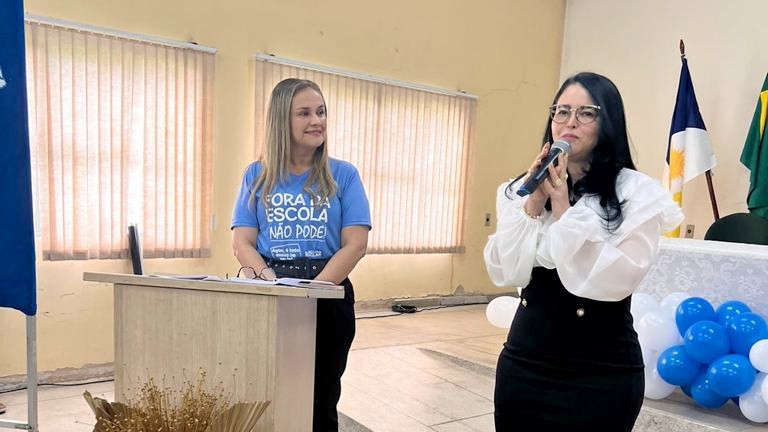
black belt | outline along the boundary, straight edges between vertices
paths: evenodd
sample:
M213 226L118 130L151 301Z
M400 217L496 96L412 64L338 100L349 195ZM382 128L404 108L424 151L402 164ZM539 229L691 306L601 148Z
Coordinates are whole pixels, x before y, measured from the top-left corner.
M318 259L300 258L288 260L278 260L262 256L267 266L273 269L278 277L289 277L305 279L314 279L323 269L330 259Z

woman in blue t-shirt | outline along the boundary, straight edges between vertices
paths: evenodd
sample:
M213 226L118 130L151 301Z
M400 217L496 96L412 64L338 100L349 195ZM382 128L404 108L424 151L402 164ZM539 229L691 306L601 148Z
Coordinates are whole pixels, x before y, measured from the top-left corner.
M272 93L267 116L266 140L262 157L247 167L233 211L232 225L234 253L247 277L269 280L279 277L292 277L327 281L345 286L344 300L319 299L317 303L313 431L338 431L337 405L341 391L341 379L355 332L354 301L353 287L347 276L364 255L367 247L368 232L371 228L369 204L360 178L352 163L329 158L326 142L326 104L320 88L311 80L287 79L277 84Z

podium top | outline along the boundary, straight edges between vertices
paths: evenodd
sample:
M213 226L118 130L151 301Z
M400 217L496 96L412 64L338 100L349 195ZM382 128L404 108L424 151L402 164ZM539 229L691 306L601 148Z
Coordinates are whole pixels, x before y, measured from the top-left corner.
M142 286L173 289L181 289L261 295L314 298L337 299L344 298L344 287L333 285L326 288L318 288L296 287L281 285L256 285L223 281L211 281L180 279L168 277L162 277L113 273L83 272L83 281L111 283L113 284Z

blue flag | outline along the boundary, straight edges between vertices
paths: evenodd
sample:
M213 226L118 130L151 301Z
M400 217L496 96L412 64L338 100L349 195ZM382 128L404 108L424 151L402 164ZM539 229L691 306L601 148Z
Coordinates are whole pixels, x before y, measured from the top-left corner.
M683 184L711 169L716 165L716 160L696 98L687 60L683 56L675 107L670 129L663 183L671 193L674 201L682 208L682 196ZM670 237L679 237L680 226L666 235Z
M3 203L0 213L0 307L15 308L28 315L36 315L36 285L33 219L26 86L23 1L19 0L2 0L0 11L0 193Z

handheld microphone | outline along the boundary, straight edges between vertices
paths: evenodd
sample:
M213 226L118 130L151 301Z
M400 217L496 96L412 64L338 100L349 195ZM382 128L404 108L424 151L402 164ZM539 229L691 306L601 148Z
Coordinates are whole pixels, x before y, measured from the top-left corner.
M518 189L517 194L522 197L530 194L536 190L536 189L548 174L548 167L557 160L557 157L561 154L568 154L570 150L570 145L568 142L561 140L556 140L551 147L547 157L537 169L536 171L532 173L523 185Z

